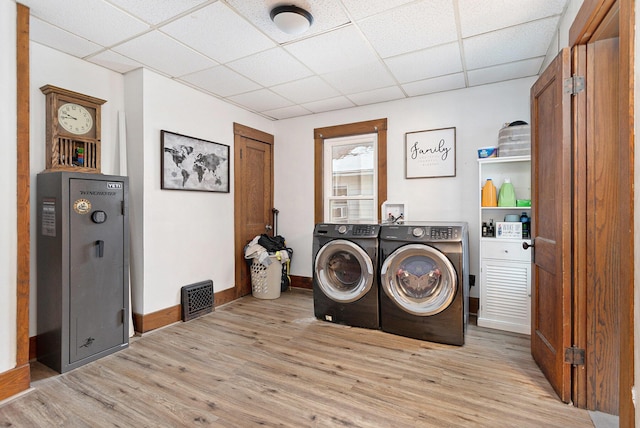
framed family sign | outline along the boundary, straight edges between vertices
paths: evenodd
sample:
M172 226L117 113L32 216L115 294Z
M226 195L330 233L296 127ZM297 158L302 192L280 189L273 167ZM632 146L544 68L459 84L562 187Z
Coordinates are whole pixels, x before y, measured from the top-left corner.
M446 177L455 177L456 173L455 135L456 127L411 132L405 133L405 164L406 178L423 178Z

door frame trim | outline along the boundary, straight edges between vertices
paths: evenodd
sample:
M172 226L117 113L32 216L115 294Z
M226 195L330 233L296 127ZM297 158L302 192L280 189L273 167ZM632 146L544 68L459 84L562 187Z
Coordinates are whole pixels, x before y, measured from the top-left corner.
M237 189L241 189L243 180L242 172L237 167L241 154L242 145L240 139L246 138L268 144L272 147L271 175L271 181L270 185L273 196L274 186L274 165L273 158L274 136L265 132L234 122L233 124L234 138L234 211L234 259L235 263L234 270L234 293L235 299L242 297L240 294L241 287L238 287L242 280L242 263L245 263L243 254L244 246L246 245L240 232L242 230L241 217L240 213L243 211L242 200L237 193Z
M314 223L323 223L324 215L323 174L323 160L324 140L327 139L348 136L352 136L373 133L377 133L377 162L378 174L377 187L378 199L377 216L381 221L382 204L387 200L387 118L379 119L314 129Z
M623 270L620 287L620 307L619 388L619 426L635 426L635 408L633 404L631 392L635 379L635 370L634 357L635 353L634 296L634 247L633 242L635 230L634 223L634 195L633 191L634 163L634 122L635 110L634 103L635 21L635 2L631 0L585 0L569 30L569 46L573 49L584 48L598 32L598 27L605 22L614 5L619 5L619 75L619 102L620 114L619 121L621 158L629 159L627 164L621 166L629 180L621 184L621 196L629 196L630 212L621 212L618 220L619 224L628 224L628 230L623 234L625 238L621 245L627 250L622 252L630 257L629 270ZM582 281L584 276L575 276L574 281ZM584 397L579 397L576 404L584 403ZM575 132L585 132L581 129L574 129Z

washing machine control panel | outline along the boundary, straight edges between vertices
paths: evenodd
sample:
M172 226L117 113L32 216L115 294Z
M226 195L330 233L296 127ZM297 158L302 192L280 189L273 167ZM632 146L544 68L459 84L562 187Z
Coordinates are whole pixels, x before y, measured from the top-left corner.
M431 226L430 229L430 240L456 240L460 238L461 230L457 227L445 226L439 227L441 226Z
M378 230L379 226L376 225L361 224L357 225L353 225L352 236L378 236Z

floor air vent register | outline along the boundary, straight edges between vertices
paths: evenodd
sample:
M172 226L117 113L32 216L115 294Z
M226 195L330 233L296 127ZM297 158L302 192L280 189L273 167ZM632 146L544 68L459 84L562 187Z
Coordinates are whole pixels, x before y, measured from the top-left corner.
M188 321L205 314L210 313L213 309L214 294L213 293L213 282L209 280L185 286L184 285L181 289L182 321Z

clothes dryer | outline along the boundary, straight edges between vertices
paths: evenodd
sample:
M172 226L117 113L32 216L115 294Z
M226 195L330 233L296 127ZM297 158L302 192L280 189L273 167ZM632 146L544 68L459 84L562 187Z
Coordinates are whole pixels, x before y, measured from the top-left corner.
M379 329L379 295L377 275L378 257L378 237L380 226L369 224L331 224L323 223L315 225L313 240L313 291L315 316L322 320L357 327Z
M469 306L468 302L469 282L468 227L467 223L439 223L432 222L418 224L382 225L379 236L380 256L380 323L383 331L417 339L455 345L463 345L468 319Z

